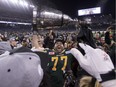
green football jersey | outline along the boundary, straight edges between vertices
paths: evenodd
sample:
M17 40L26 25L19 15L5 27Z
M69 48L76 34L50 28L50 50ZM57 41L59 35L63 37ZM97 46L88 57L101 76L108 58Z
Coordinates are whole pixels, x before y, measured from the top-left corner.
M74 57L70 54L65 54L65 50L61 53L56 53L54 50L50 51L50 50L47 52L48 54L49 61L47 70L49 74L51 77L50 77L52 85L51 83L51 87L63 87L64 82L63 71L67 70L68 68L68 70L71 69L72 65L74 61Z

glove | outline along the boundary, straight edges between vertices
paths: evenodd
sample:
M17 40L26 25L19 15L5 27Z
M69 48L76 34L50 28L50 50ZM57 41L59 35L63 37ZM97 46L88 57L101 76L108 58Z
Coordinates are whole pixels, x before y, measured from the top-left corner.
M71 70L67 71L64 73L65 82L64 83L64 87L74 87L76 80L76 79L73 74Z
M73 48L72 47L71 52L73 55L77 60L82 68L85 70L99 81L102 81L100 74L105 74L112 70L113 69L114 69L113 63L112 63L110 58L109 55L102 50L100 49L95 49L88 45L87 44L79 43L80 47L84 50L86 54L83 56L78 49Z

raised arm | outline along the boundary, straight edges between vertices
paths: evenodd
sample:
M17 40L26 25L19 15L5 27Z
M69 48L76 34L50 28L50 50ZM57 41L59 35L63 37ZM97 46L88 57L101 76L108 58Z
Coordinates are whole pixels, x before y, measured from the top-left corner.
M33 34L32 39L32 47L38 48L39 47L40 47L38 43L39 39L37 35L35 34Z
M35 51L43 51L44 50L43 45L41 41L41 37L38 33L37 27L34 26L38 26L34 24L33 26L33 30L32 41L32 50Z
M39 46L38 42L40 38L38 38L38 35L37 24L32 24L32 33L33 31L32 40L32 47L38 48Z
M40 38L38 38L38 34L37 23L37 14L33 14L33 19L32 30L33 34L32 39L32 47L34 47L36 49L40 47L40 44L38 43L40 40ZM35 12L37 12L37 8L36 6L33 10L33 12L37 13Z

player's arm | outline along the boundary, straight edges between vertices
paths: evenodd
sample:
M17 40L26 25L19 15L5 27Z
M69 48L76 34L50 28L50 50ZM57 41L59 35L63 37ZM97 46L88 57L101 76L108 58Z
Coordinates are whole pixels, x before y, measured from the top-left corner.
M36 48L35 49L40 47L40 44L38 43L40 40L40 38L38 38L38 34L37 23L37 10L36 6L33 10L33 19L32 30L33 34L32 39L32 47Z
M33 29L32 42L32 48L33 46L36 50L37 49L41 47L41 44L39 44L41 38L37 36L40 34L38 34L37 25L35 24L33 24Z

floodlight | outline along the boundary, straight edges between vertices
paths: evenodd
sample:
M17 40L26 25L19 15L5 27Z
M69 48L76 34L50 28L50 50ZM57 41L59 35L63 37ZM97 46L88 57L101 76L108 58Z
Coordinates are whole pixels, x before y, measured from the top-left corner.
M18 0L9 0L9 2L13 3L14 4L18 3ZM8 0L7 0L7 1L8 1Z
M19 4L22 6L26 6L27 8L28 4L27 2L23 0L19 0Z
M66 15L64 15L64 19L68 19L70 18Z
M27 7L28 5L28 3L24 1L23 4L23 5Z
M36 6L32 5L28 5L33 8Z

